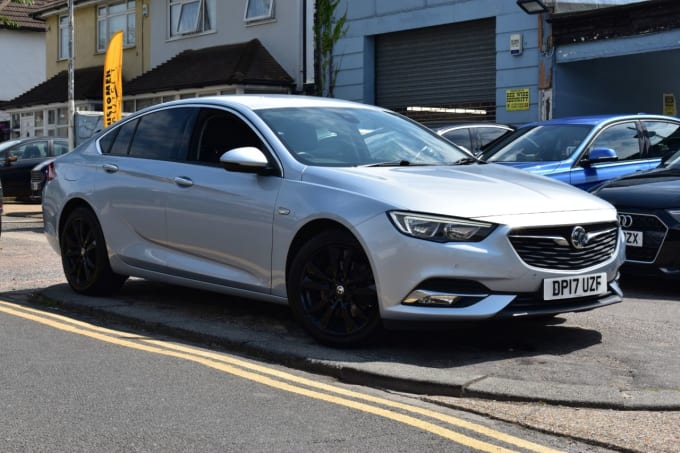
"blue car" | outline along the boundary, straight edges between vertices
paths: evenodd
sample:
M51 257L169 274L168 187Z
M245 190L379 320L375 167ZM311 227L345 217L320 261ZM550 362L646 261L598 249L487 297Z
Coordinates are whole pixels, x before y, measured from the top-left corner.
M485 161L511 166L554 178L586 190L607 180L642 170L656 168L663 158L680 150L680 119L661 115L634 114L630 115L608 115L573 117L534 122L522 126L493 144L478 156Z

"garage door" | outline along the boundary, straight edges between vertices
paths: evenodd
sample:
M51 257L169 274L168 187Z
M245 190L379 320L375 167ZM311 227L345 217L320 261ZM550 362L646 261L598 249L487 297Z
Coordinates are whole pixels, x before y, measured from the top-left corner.
M376 104L399 111L420 120L447 120L458 119L481 120L495 120L495 87L496 73L495 18L384 34L376 37Z

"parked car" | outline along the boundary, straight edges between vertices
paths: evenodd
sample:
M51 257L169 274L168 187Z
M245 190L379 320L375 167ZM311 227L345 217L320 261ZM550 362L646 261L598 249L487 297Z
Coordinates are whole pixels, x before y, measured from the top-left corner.
M523 126L488 147L480 156L485 161L508 165L535 173L552 177L583 189L588 189L604 181L637 171L651 169L658 166L662 158L680 149L680 120L674 117L637 114L633 115L609 115L565 118L531 123Z
M67 138L57 137L32 137L12 140L0 143L0 173L4 186L4 196L25 199L29 199L31 194L31 186L30 181L32 168L44 160L67 153L69 149Z
M427 126L434 130L436 133L461 146L475 154L479 153L490 143L515 129L511 126L503 124L480 122L482 123L449 123L443 124L439 123L427 124Z
M673 156L663 162L657 169L633 174L609 181L595 188L592 192L613 204L618 210L618 216L626 241L626 261L621 270L633 275L680 278L680 152L676 152Z
M487 318L547 316L602 307L622 300L616 277L625 253L613 206L587 192L515 169L480 163L470 154L427 128L381 108L333 99L279 95L191 98L153 106L124 118L72 152L54 160L43 195L44 230L49 243L61 256L66 279L75 292L90 295L110 294L121 287L129 275L230 294L288 304L305 329L319 341L339 347L360 344L400 322L478 320Z
M29 199L34 202L40 202L42 198L42 192L45 184L48 178L48 172L51 164L55 158L51 158L43 161L31 169L30 176L31 193Z
M3 194L2 181L0 178L0 235L1 237L2 229L2 222L3 204Z

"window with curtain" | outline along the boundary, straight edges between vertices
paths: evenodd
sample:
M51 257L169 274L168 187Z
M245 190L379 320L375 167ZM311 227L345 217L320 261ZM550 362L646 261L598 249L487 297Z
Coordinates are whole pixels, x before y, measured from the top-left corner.
M274 18L274 0L246 0L245 21L250 22L272 19Z
M108 4L104 6L99 6L97 10L97 50L100 52L105 52L109 41L112 35L119 30L123 30L123 46L127 48L135 46L136 36L135 30L136 24L136 1L132 0Z
M168 5L169 11L168 15L169 19L169 37L174 37L198 34L215 30L215 0L169 0Z

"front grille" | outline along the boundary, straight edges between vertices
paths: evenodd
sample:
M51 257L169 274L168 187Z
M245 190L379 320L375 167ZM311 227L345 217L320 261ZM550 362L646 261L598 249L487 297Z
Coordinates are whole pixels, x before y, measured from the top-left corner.
M657 216L624 212L619 212L619 216L630 216L630 224L627 223L624 230L639 231L643 232L642 247L638 247L626 246L626 260L631 261L650 263L654 262L664 241L668 231L667 227Z
M616 250L618 239L618 224L613 222L581 225L591 238L583 248L576 248L572 243L571 238L575 225L552 227L516 229L510 232L509 237L511 244L519 256L526 264L538 268L556 270L581 270L606 261L612 257Z

